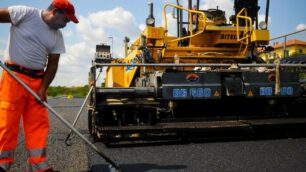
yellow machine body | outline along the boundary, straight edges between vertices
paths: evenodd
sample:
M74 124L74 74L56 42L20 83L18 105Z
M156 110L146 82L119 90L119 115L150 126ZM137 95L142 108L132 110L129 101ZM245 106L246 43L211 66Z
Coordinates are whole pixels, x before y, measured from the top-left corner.
M251 43L259 44L263 45L268 44L269 38L269 30L257 30L253 28L251 18L247 16L245 9L242 9L240 13L236 16L236 21L246 20L245 26L240 26L238 21L236 25L220 25L220 21L212 21L207 18L204 12L184 8L176 5L168 4L165 8L164 14L165 18L165 25L162 27L157 27L147 26L138 38L130 46L127 56L113 61L112 63L120 63L137 64L142 63L142 51L140 51L142 36L148 47L149 47L154 63L187 63L191 64L204 63L224 63L232 62L234 63L244 59L248 56ZM190 21L195 19L194 15L198 15L198 27L196 31L193 25L194 21L189 26L188 35L181 37L170 36L167 31L168 31L166 14L166 9L170 7L186 11L190 17ZM113 87L131 87L133 82L134 76L138 70L143 70L143 68L139 69L139 67L110 67L107 69L106 82L106 86ZM145 71L156 70L162 70L164 69L156 67L154 68L147 67ZM187 46L179 46L179 42L183 42L185 41L189 42ZM183 70L188 70L193 69L188 67Z
M202 131L205 137L211 133L213 137L221 130L230 133L241 129L243 134L252 133L256 129L263 131L272 131L261 128L272 126L278 130L280 125L286 130L295 126L305 128L306 120L305 98L306 90L305 85L300 82L299 71L292 71L284 69L278 61L268 66L256 53L259 48L269 51L269 31L264 23L258 24L258 12L259 8L257 0L234 0L235 15L230 17L231 22L227 22L224 11L217 9L202 10L198 8L192 8L195 1L198 5L201 0L189 0L188 8L184 8L177 0L175 4L168 4L164 6L163 17L163 26L155 26L155 20L153 14L153 3L149 4L150 12L146 22L146 27L134 41L129 44L129 39L125 36L124 57L118 58L109 58L110 47L106 45L97 47L98 58L94 61L89 74L91 84L96 82L96 68L107 66L105 78L105 86L95 86L89 99L88 128L93 139L105 142L137 140L159 138L170 140L175 136L180 137L190 134L198 137ZM177 27L175 31L170 31L168 15L170 10L177 12L173 16L177 21ZM267 11L270 5L266 5Z

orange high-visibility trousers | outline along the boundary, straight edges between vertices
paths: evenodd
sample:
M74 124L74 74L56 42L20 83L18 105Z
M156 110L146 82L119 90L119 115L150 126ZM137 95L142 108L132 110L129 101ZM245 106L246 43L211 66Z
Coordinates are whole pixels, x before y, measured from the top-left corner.
M4 70L2 72L2 77L0 83L0 166L8 172L14 159L14 151L16 146L19 128L20 121L21 117L23 126L29 166L30 172L41 172L50 168L46 161L46 144L49 126L48 115L47 109L41 104L24 88L13 78ZM38 92L42 79L33 78L19 73L14 72L16 76L26 83L33 91Z

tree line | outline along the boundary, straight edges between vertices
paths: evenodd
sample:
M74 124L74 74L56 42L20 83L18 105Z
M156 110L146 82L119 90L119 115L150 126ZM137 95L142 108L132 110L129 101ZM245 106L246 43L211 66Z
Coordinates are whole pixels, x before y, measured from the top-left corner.
M89 90L88 84L84 86L75 86L71 87L61 86L50 86L48 89L48 96L54 97L59 96L66 96L81 97L85 97L87 94Z

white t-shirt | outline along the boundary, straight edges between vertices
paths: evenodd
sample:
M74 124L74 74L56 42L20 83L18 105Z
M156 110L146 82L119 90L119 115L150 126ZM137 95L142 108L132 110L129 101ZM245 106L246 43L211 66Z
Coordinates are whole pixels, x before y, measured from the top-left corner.
M43 21L42 16L42 10L30 7L22 6L13 6L8 8L12 23L12 24L8 41L8 45L4 56L6 60L9 60L24 67L31 69L42 69L46 66L48 57L46 56L49 54L58 54L65 53L65 49L63 37L61 31L52 29Z

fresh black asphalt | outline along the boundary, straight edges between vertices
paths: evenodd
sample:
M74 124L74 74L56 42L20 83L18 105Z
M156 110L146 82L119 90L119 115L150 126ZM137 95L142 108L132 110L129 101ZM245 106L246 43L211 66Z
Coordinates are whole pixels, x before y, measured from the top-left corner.
M306 138L284 138L286 139L266 140L243 140L199 142L148 145L106 148L104 144L96 143L97 147L104 151L108 155L119 163L123 172L203 172L216 171L243 172L248 171L253 172L270 171L281 172L279 171L290 172L295 171L302 172L306 171ZM90 171L95 172L108 171L108 164L100 157L80 139L75 134L72 138L72 146L67 147L64 142L69 130L60 121L50 114L50 131L48 139L48 143L47 160L54 168L63 172L81 172ZM83 99L74 98L76 99L57 98L49 100L50 105L67 120L72 123L75 116L78 112ZM21 129L15 155L15 162L11 171L14 172L26 172L28 169L22 131ZM85 109L75 127L88 138L87 125L87 114Z

